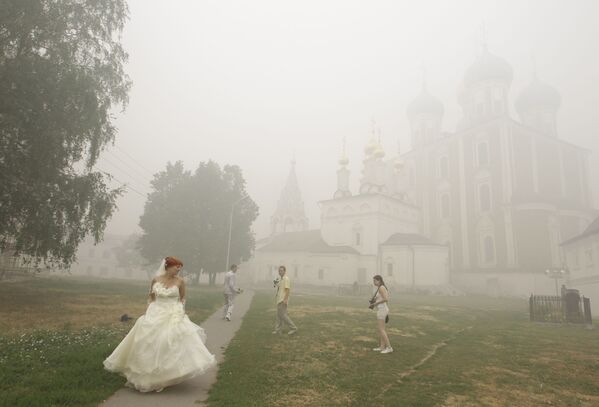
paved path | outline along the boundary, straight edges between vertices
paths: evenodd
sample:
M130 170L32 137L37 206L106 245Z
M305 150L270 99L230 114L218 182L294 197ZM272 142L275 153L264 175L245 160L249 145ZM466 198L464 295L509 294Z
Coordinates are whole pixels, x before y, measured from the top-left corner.
M133 389L123 388L119 390L100 406L104 407L150 407L179 406L200 407L207 398L209 389L216 381L218 365L200 376L174 386L165 388L162 392L141 393ZM219 364L222 362L224 350L239 328L243 316L249 308L254 292L249 290L236 297L232 322L228 322L222 319L222 307L213 314L201 325L204 329L207 335L206 345L210 352L214 354Z

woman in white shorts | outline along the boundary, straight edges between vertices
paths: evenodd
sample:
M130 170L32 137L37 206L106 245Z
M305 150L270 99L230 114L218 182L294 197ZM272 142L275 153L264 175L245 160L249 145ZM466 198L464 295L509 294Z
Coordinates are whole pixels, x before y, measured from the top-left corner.
M379 331L380 343L379 347L374 348L373 351L377 351L385 354L393 352L393 348L391 347L387 333L386 334L385 324L388 319L389 309L387 304L388 302L388 291L384 283L382 276L376 274L373 278L373 283L375 287L377 287L376 291L370 301L370 309L377 309L377 323Z

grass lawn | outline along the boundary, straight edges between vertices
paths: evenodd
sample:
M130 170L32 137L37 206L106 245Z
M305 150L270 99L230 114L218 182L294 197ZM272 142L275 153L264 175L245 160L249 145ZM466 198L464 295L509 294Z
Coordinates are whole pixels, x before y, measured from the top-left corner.
M377 344L374 313L366 308L367 299L296 294L291 301L289 314L299 328L297 336L272 335L275 313L271 292L259 292L239 331L226 351L226 358L209 398L209 407L228 406L477 406L599 406L599 331L577 326L542 325L528 322L527 301L484 298L417 296L401 295L393 299L388 330L395 352L386 356L371 351Z
M123 385L125 380L119 376L104 371L102 363L133 325L134 320L122 324L119 319L123 313L136 317L145 312L149 283L108 280L79 279L71 277L54 277L50 278L37 278L25 281L0 283L0 406L25 406L30 407L45 406L96 406ZM221 288L188 287L186 310L193 322L200 323L222 304Z

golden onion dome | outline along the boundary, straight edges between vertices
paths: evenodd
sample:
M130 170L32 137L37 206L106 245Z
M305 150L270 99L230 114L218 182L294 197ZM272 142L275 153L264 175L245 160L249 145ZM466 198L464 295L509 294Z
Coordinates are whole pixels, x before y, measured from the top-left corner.
M385 156L385 152L380 144L378 144L373 154L375 157L376 158L382 158Z
M369 156L373 154L377 148L377 144L376 141L372 140L370 140L368 144L365 146L364 150L365 154Z
M338 161L339 165L342 166L347 166L349 164L349 160L347 156L343 155Z

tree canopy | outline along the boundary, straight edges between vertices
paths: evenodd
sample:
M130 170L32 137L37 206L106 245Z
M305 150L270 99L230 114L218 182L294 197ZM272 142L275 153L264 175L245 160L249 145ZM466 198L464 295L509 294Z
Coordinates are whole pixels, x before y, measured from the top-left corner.
M17 254L25 254L36 261L66 266L74 260L77 246L89 234L98 241L116 205L116 199L123 189L112 189L107 185L109 175L93 170L100 153L114 138L116 133L111 112L117 106L126 107L130 81L124 70L127 55L120 43L120 34L128 17L128 9L125 0L3 0L0 4L0 250L10 248Z
M158 263L160 259L169 255L179 257L184 263L185 273L191 273L197 279L201 270L210 275L210 284L214 283L217 272L225 271L229 267L226 263L230 217L233 209L233 216L230 255L231 262L249 259L255 242L251 226L258 215L258 208L251 198L246 198L245 181L239 167L231 165L220 166L213 161L202 162L194 173L185 170L182 162L169 163L164 171L156 174L152 183L153 192L149 194L140 223L143 232L140 242L141 255L150 263Z

